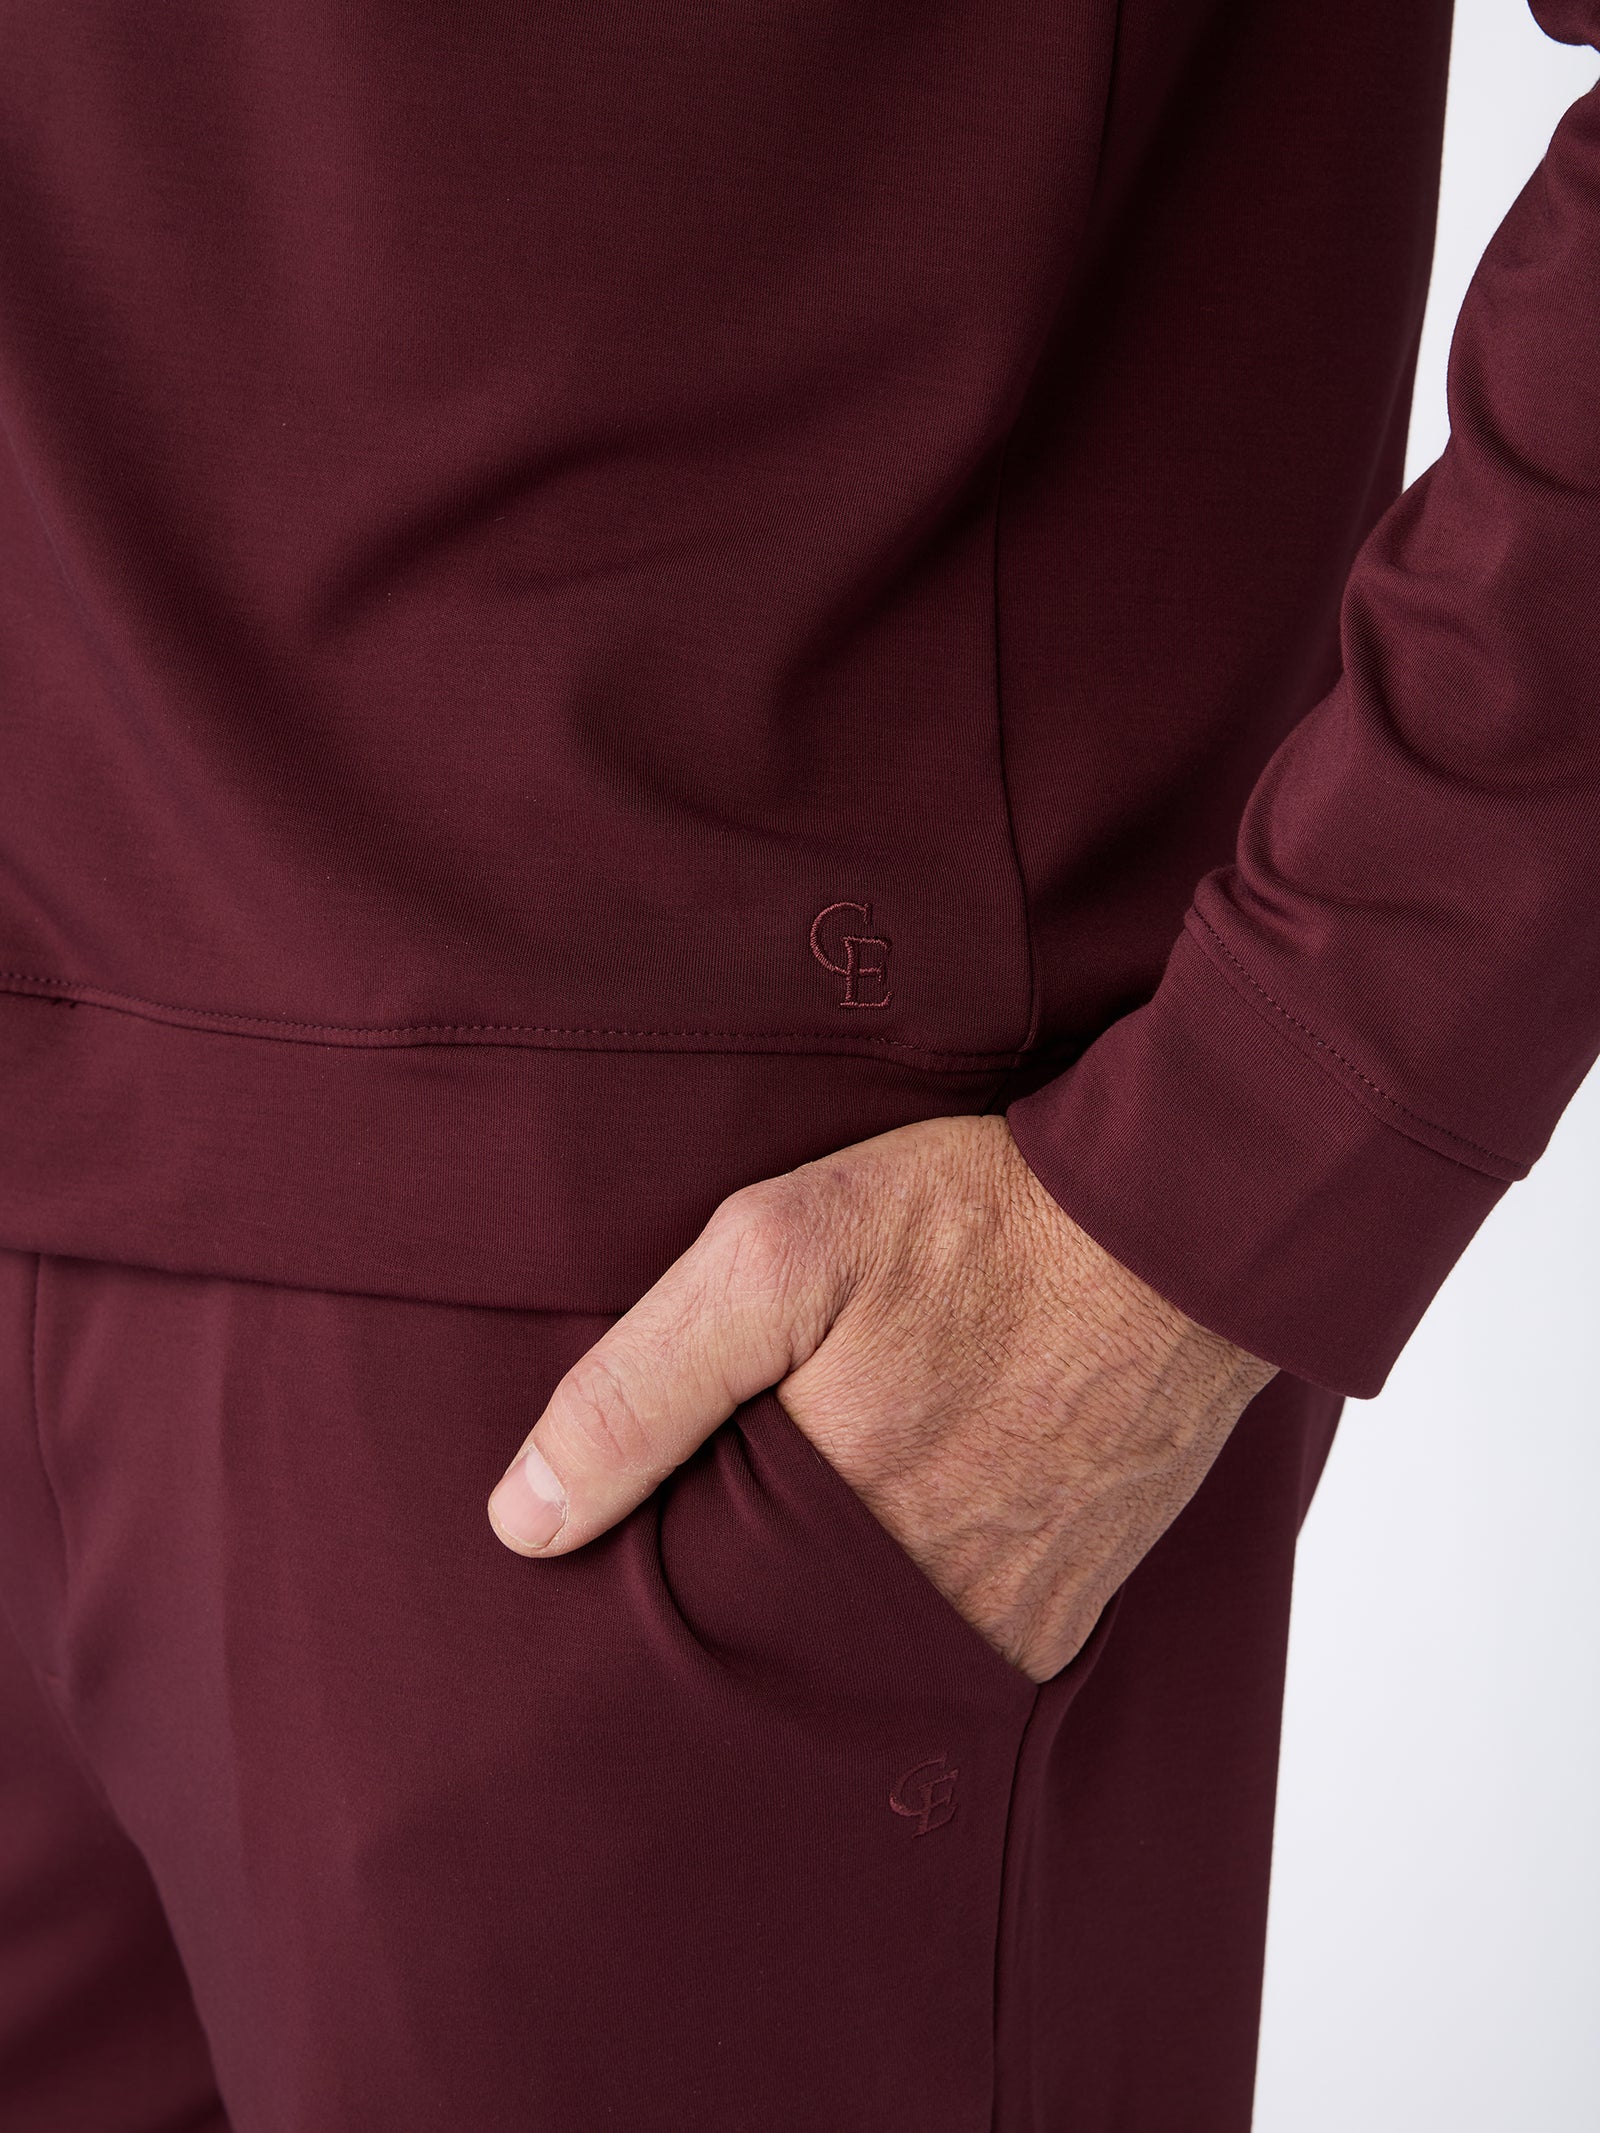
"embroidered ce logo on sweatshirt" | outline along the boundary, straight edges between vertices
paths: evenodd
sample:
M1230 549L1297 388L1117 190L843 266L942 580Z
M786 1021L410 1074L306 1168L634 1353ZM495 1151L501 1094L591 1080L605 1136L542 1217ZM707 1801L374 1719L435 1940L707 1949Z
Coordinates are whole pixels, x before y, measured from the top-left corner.
M820 965L842 981L836 1004L848 1008L880 1008L888 1006L892 997L888 974L890 941L872 931L871 904L840 900L823 908L813 920L809 935L811 952Z

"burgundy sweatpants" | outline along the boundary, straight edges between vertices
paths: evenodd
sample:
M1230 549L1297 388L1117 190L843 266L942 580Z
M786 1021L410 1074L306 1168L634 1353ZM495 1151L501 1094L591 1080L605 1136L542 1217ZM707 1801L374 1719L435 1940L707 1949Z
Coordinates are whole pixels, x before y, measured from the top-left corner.
M1198 1497L1113 1601L1078 1660L1038 1689L967 1626L767 1394L749 1404L619 1529L567 1559L520 1561L492 1538L483 1499L555 1381L608 1321L304 1291L0 1251L0 2122L12 2133L869 2133L1242 2133L1249 2120L1293 1541L1336 1424L1336 1400L1281 1377L1253 1404Z

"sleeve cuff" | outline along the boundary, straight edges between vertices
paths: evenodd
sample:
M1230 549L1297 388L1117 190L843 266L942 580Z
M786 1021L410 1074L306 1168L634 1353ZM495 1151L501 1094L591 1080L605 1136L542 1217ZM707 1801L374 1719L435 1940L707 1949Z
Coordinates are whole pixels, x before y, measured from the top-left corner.
M1509 1182L1438 1151L1374 1110L1234 984L1186 931L1152 1000L1109 1027L1067 1072L1009 1104L1004 1112L1024 1159L1055 1200L1107 1251L1199 1324L1299 1377L1348 1396L1374 1396L1450 1268Z

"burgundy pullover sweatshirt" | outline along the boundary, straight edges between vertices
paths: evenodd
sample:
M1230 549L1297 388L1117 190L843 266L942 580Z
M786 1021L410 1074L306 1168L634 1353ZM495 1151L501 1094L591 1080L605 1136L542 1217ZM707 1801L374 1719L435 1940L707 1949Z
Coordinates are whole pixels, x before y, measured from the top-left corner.
M1600 1044L1600 99L1578 103L1481 264L1454 340L1450 448L1397 502L1412 371L1429 271L1449 34L1449 0L433 0L0 0L0 1242L294 1284L512 1306L622 1311L734 1187L917 1117L1003 1108L1038 1177L1101 1243L1205 1325L1332 1389L1370 1394L1479 1221L1536 1156ZM1552 36L1600 37L1600 0L1538 0Z

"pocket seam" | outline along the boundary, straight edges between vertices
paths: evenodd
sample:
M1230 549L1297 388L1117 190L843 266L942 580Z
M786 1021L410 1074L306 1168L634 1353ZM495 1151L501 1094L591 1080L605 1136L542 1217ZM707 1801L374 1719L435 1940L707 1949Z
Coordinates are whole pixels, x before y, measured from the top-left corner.
M920 1594L923 1606L931 1602L949 1626L960 1633L961 1640L1013 1687L1035 1697L1044 1686L1003 1655L963 1613L888 1528L835 1465L808 1436L777 1396L776 1388L770 1388L743 1406L741 1418L768 1402L779 1418L778 1431L791 1440L791 1450L821 1470L822 1485L844 1508L844 1515L854 1523L864 1523L873 1546L894 1563L897 1576Z

